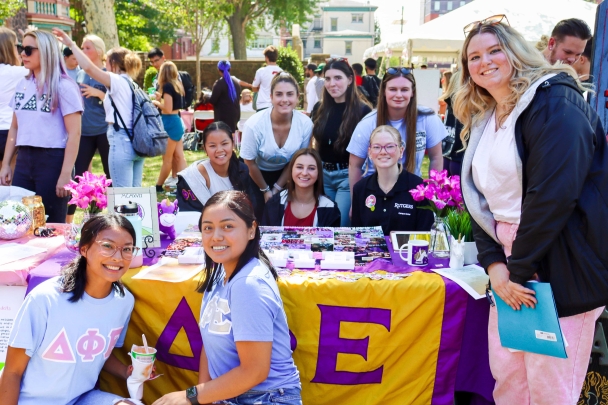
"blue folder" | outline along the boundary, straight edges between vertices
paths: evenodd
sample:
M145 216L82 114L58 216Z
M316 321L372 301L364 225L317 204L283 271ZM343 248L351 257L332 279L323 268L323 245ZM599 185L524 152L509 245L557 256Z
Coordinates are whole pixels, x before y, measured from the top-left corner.
M534 290L536 294L537 304L535 308L528 308L522 305L519 311L514 310L501 299L497 294L493 294L498 313L498 330L501 343L503 347L561 358L567 358L563 336L559 322L553 294L549 283L527 282L524 287Z

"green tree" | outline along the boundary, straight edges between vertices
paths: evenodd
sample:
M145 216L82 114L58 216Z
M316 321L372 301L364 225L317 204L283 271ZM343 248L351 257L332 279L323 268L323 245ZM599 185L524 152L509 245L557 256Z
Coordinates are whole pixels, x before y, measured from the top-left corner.
M377 19L375 19L374 26L374 45L376 45L380 43L381 41L381 29L379 23Z
M24 0L2 0L0 3L0 21L3 21L16 15L18 11L26 6Z
M247 27L253 24L257 26L266 26L267 24L276 29L283 25L290 30L292 24L296 23L303 25L309 21L318 0L230 0L223 9L226 15L225 19L230 29L235 59L240 60L247 60L246 50L247 40Z
M303 65L294 49L289 46L287 47L280 47L278 50L279 53L277 61L277 65L287 72L291 74L296 80L300 84L302 84L304 80L304 70Z
M171 45L174 41L174 33L177 26L176 21L166 16L156 9L140 1L124 0L115 0L114 7L118 29L118 35L121 46L136 51L147 51L154 46L165 44Z

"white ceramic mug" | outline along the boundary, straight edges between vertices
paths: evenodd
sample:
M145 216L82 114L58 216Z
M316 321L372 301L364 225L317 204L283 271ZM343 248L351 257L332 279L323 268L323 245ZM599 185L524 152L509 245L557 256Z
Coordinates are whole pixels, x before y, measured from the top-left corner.
M424 266L428 265L429 242L424 240L409 239L408 243L408 247L409 253L407 261L409 265L414 266Z

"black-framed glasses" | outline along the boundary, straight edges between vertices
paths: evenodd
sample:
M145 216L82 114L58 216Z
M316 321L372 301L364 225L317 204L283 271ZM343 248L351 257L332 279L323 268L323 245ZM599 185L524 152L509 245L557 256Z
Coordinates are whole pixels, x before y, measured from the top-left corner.
M506 25L510 26L509 22L505 14L500 14L492 16L485 19L467 24L463 29L465 37L472 31L483 25L496 25L502 23L504 20L506 23Z
M108 241L95 241L98 245L100 249L100 255L107 257L113 257L117 250L120 250L123 259L130 259L139 252L140 248L132 245L126 245L120 247L113 243Z
M22 46L21 49L20 53L25 53L25 55L29 57L30 56L32 55L33 51L34 50L38 49L37 47L27 46Z
M383 149L389 154L394 154L397 149L399 145L395 144L395 143L385 145L373 144L370 147L371 152L375 154L380 154Z
M386 71L387 73L391 75L395 75L399 73L399 72L405 75L411 74L412 73L411 69L410 69L403 67L389 67Z

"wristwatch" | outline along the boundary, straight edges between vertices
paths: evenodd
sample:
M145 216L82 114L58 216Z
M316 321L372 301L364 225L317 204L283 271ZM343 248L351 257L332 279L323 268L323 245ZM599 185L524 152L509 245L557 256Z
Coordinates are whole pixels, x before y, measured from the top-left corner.
M198 402L197 395L198 395L197 388L196 386L192 386L186 390L186 395L191 404L196 405L202 405Z

